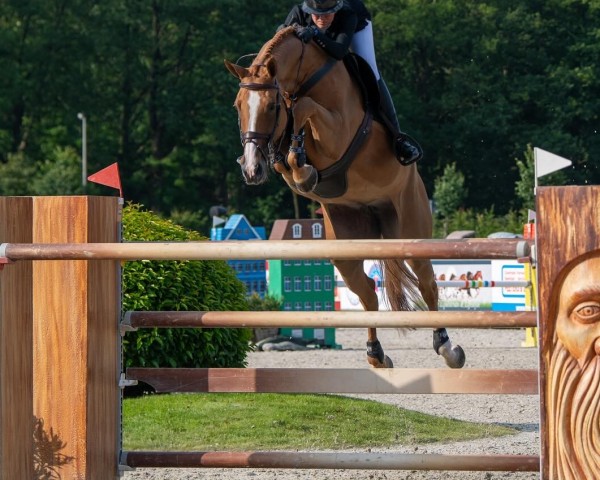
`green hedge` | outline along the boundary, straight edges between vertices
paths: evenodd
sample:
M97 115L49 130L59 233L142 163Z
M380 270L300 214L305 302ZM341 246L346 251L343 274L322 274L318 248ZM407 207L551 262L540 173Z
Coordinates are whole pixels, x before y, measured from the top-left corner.
M248 310L243 283L238 280L233 271L224 261L137 261L126 263L123 268L123 310L169 311L218 310ZM247 329L206 329L141 329L136 332L127 333L124 338L124 366L151 367L245 367L251 332ZM143 211L139 205L127 204L123 212L123 239L127 242L152 241L208 241L196 232L185 229L148 211Z

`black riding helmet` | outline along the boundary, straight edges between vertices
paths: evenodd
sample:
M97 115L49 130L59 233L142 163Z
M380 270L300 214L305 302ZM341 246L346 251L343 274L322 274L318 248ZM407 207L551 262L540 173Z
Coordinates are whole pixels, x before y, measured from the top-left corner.
M304 0L302 6L302 10L307 13L320 15L321 14L329 14L334 13L341 9L343 5L343 0Z

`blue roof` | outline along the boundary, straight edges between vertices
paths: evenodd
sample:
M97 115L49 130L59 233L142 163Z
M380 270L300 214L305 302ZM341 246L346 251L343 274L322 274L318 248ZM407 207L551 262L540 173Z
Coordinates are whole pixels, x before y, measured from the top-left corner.
M266 240L266 231L264 227L253 227L243 214L235 214L230 217L222 228L213 228L211 231L211 240L219 241L228 240Z

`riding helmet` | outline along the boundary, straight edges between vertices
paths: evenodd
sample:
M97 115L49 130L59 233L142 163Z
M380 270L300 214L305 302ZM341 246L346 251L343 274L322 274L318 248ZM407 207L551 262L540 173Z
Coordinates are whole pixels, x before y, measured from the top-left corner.
M343 0L304 0L302 6L302 10L307 13L320 15L323 14L329 14L334 13L341 9L343 5Z

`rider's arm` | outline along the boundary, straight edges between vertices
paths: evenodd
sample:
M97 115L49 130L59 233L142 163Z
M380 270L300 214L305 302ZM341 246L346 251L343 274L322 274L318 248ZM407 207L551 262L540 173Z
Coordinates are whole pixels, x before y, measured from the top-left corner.
M306 20L306 16L298 5L292 8L283 24L278 27L277 32L283 28L296 24L302 26L307 26L308 24Z
M348 52L358 21L357 15L353 12L340 11L336 14L340 18L336 18L338 24L336 28L337 33L332 38L326 34L318 32L314 37L314 41L328 53L329 55L338 60L342 59Z

